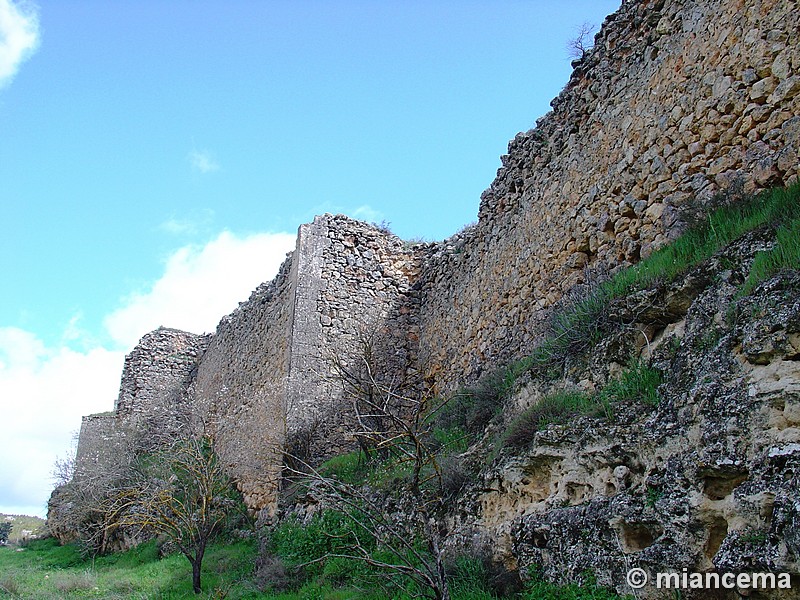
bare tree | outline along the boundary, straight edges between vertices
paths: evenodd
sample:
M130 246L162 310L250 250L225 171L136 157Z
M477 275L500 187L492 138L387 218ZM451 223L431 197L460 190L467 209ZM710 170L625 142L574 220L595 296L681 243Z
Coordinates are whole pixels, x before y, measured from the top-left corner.
M48 529L63 543L79 540L84 553L94 555L107 552L115 543L115 535L108 527L108 517L104 511L110 494L121 487L128 478L140 435L134 431L125 429L112 439L108 439L97 456L103 456L101 461L84 459L83 464L78 464L74 453L56 460L52 475L57 485L48 504Z
M165 535L189 561L192 567L192 582L194 593L201 593L201 568L207 545L221 531L229 515L241 505L233 487L213 449L211 438L205 434L187 436L139 458L132 469L126 484L109 494L102 511L106 518L106 530L124 528Z
M356 543L349 553L330 554L318 560L335 557L358 560L387 572L399 573L410 578L436 600L449 600L450 596L443 554L443 542L447 534L441 521L445 506L445 495L438 447L433 441L433 426L431 417L441 406L427 394L417 392L397 377L383 370L384 364L371 336L361 335L360 340L360 355L349 363L338 357L332 357L333 370L352 404L355 427L354 435L362 449L385 458L397 466L407 466L409 474L402 484L404 519L396 519L386 502L368 489L348 484L322 473L311 465L294 457L287 465L302 463L302 468L286 467L288 477L315 488L327 502L345 514L354 526L354 532L379 540L380 544L391 552L396 561L391 563L374 557L365 544ZM420 550L416 542L422 536L427 552Z
M577 28L575 37L569 40L567 46L570 58L577 60L583 60L586 56L593 46L593 35L597 27L589 22L584 22Z

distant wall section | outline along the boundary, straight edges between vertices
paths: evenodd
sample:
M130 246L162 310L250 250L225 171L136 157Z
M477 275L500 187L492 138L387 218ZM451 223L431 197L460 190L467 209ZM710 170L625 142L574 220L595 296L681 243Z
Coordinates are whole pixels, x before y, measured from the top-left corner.
M208 337L162 327L145 335L125 358L119 393L113 412L91 415L83 417L76 455L76 477L94 475L101 471L112 471L114 467L130 459L135 445L140 451L153 447L161 441L170 439L171 434L182 425L192 412L189 395L199 360L208 344Z

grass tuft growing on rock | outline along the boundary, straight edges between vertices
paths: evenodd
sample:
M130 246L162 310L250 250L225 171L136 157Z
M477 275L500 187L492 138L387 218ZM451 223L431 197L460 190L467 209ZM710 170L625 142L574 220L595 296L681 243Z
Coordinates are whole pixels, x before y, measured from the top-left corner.
M608 406L618 402L640 401L651 406L657 405L659 401L657 390L662 381L662 376L659 370L648 365L643 361L633 361L627 370L623 371L618 379L611 380L599 393L602 405Z
M600 391L593 394L579 391L559 391L544 397L513 420L501 437L500 446L520 449L526 447L533 441L536 432L544 429L553 424L564 424L577 417L582 416L600 418L613 418L615 405L640 402L653 407L659 403L657 389L661 382L661 372L641 361L632 363L619 377L608 382Z
M605 414L605 407L599 397L582 392L568 391L560 391L545 397L519 415L512 421L503 435L501 442L504 446L514 448L523 448L532 442L536 432L546 428L549 424L559 424L564 423L576 416L601 416Z
M797 269L800 265L800 218L795 218L779 228L776 235L776 243L773 249L760 252L756 255L747 279L741 289L741 295L747 295L761 282L784 269Z
M608 306L613 300L650 287L660 282L669 282L708 259L719 250L748 232L763 226L774 226L779 223L788 223L778 230L776 248L757 257L745 287L746 294L760 281L781 269L796 267L800 262L800 184L774 189L717 208L678 238L633 266L618 272L609 279L598 285L587 295L554 314L550 336L532 355L534 366L562 360L570 353L585 352L603 338Z

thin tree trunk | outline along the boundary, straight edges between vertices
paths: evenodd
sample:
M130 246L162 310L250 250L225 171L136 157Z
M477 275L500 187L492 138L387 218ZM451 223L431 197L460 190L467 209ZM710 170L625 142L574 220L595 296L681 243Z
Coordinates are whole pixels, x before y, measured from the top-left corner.
M426 534L428 537L428 546L435 562L435 579L439 589L435 590L436 600L451 600L442 551L439 542L439 534L436 524L431 524L431 521L426 518Z
M192 565L192 580L193 590L195 594L199 594L202 592L201 583L201 567L205 548L203 543L202 547L196 549L195 556L193 559L189 558Z

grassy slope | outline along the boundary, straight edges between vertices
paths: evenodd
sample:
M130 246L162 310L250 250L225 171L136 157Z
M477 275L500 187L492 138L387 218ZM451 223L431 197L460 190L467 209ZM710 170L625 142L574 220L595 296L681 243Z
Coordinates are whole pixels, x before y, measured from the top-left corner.
M359 589L357 580L338 586L319 577L309 581L296 591L279 593L259 592L253 570L257 549L255 540L213 544L209 549L203 568L203 594L195 595L191 589L191 574L188 560L175 553L159 560L155 542L150 542L128 552L92 559L83 558L75 545L59 546L53 538L30 542L21 552L11 547L0 548L0 598L23 598L27 600L42 600L78 598L100 598L114 600L138 600L149 599L172 600L199 598L299 600L385 600L392 596L385 591ZM580 588L574 585L563 588L537 581L518 596L518 600L615 600L619 597L594 587ZM454 586L454 600L490 600L494 597L487 591L470 586L465 589Z

